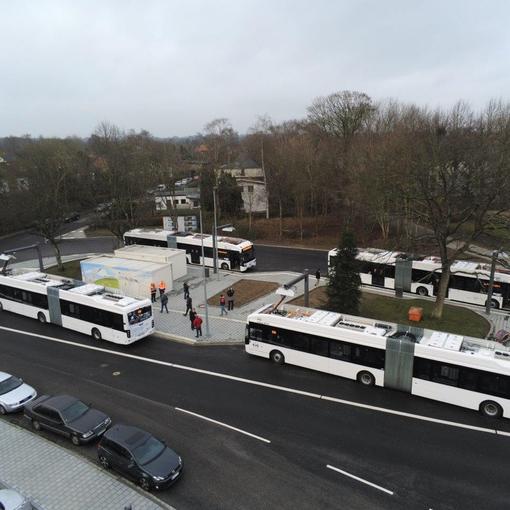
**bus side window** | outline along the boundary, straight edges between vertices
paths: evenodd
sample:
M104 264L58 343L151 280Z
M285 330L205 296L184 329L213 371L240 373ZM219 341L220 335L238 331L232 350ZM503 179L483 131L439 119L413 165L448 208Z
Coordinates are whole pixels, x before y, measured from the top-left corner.
M352 347L350 344L345 343L338 341L330 340L330 357L336 359L344 361L351 361Z
M420 379L426 380L430 380L431 376L430 377L431 371L431 361L424 358L420 358L415 356L413 366L413 377Z
M439 362L432 362L432 374L431 381L453 386L458 386L459 372L459 368L454 366L449 365Z
M310 337L310 353L322 356L329 356L329 341L318 337Z

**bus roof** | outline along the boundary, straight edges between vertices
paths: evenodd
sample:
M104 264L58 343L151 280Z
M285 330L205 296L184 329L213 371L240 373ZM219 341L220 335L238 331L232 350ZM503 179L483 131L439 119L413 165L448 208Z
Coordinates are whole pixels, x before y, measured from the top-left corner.
M37 286L45 290L49 287L53 287L76 296L86 297L90 300L94 301L98 304L106 305L106 307L112 307L126 309L141 305L145 301L149 299L138 299L120 294L115 294L107 292L103 286L92 284L87 284L81 281L63 278L56 275L47 274L33 271L25 272L13 273L9 275L0 275L0 281L11 280L14 284L16 281L29 283Z
M457 352L468 354L471 358L501 360L505 361L501 366L506 369L510 369L510 349L497 342L449 333L379 321L372 319L319 310L291 305L284 305L275 312L273 305L266 305L247 317L249 322L260 322L277 327L278 323L285 324L287 328L301 330L300 325L312 334L320 326L321 333L318 331L314 334L334 338L339 338L338 329L346 331L366 334L367 339L380 339L383 344L387 337L396 337L406 339L418 345L432 349L438 349L444 352ZM314 329L305 327L305 325L312 325Z

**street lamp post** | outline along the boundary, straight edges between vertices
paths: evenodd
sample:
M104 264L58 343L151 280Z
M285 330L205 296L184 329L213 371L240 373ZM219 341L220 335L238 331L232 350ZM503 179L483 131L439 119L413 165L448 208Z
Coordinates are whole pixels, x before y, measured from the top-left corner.
M205 311L205 337L209 337L211 336L209 328L209 321L207 295L207 289L206 274L205 263L204 248L202 218L202 207L200 206L199 218L200 222L201 247L202 264L203 272L204 301Z
M494 280L496 265L496 261L498 257L500 250L494 250L492 254L491 268L490 273L489 283L487 293L486 310L486 314L489 315L491 311L492 305L492 296L493 292Z

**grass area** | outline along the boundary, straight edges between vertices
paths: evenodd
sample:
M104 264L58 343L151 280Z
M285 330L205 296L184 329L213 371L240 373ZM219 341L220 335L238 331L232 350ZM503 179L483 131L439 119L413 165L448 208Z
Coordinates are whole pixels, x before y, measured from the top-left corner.
M88 237L96 237L103 236L114 237L113 233L108 229L107 228L93 227L88 227L85 231L85 235Z
M234 304L236 308L259 298L276 290L280 286L279 283L244 279L233 284L232 286L235 292L234 297ZM224 293L226 301L228 299L226 293L229 287L226 288L208 299L208 305L219 306L220 295Z
M64 263L64 270L62 271L58 269L58 266L53 266L49 268L45 269L46 273L63 276L69 278L79 280L82 278L80 266L80 260L75 260Z
M417 326L430 329L454 333L462 335L483 338L488 334L490 327L488 321L478 314L466 308L449 305L444 305L443 316L441 320L433 319L431 313L434 303L430 301L415 299L402 299L384 296L363 291L359 316L367 317L406 325ZM326 308L326 287L321 287L310 292L310 308ZM411 306L423 308L423 320L418 323L407 320L408 311ZM301 306L305 303L301 295L289 303Z

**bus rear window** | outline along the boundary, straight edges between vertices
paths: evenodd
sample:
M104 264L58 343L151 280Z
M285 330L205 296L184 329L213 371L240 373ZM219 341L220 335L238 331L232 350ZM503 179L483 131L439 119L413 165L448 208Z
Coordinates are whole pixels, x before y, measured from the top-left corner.
M128 313L128 321L130 325L136 324L144 321L148 319L152 316L152 309L150 305L145 307L138 308L138 309Z

